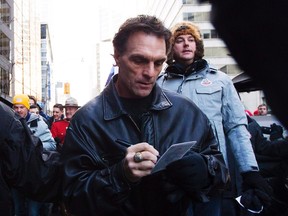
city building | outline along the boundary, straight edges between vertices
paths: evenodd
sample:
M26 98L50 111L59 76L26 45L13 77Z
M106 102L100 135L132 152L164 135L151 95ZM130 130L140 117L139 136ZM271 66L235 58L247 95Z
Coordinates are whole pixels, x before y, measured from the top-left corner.
M200 29L203 38L205 49L205 59L214 67L226 73L232 77L240 73L241 71L234 60L230 55L225 45L218 35L210 21L210 17L211 5L207 2L200 5L198 0L168 0L170 1L162 0L150 0L149 5L147 5L147 12L152 15L155 15L161 19L165 24L169 28L175 24L181 21L190 21L196 24Z
M116 31L120 24L119 21L121 21L125 18L139 14L147 14L154 15L161 19L165 24L169 28L179 21L190 21L199 26L203 38L205 49L204 58L209 62L211 66L220 70L228 74L232 79L239 74L243 72L239 67L227 49L225 44L219 36L210 21L210 16L211 6L208 2L200 4L198 0L155 0L137 1L135 0L132 7L137 9L133 10L128 10L128 13L121 11L121 16L117 7L115 7L116 12L108 5L103 7L99 13L101 34L100 37L100 44L109 43L112 47L112 39ZM241 98L245 107L252 110L256 107L260 101L265 101L262 91L259 92L247 93L241 93ZM97 70L99 82L98 87L99 91L102 90L107 77L112 66L111 59L110 61L109 68L106 67L103 71L103 66L100 64L103 62L100 57L99 70ZM106 56L106 62L108 61L106 49L112 52L112 48L105 48L97 52L101 56ZM130 1L120 2L124 5L128 5Z
M100 4L97 9L97 13L99 17L97 25L99 26L99 41L96 46L96 63L97 67L96 69L97 77L97 82L96 94L98 94L102 91L105 86L106 81L112 68L115 63L112 55L113 51L112 41L115 34L120 26L127 18L136 16L143 13L147 3L146 1L138 0L123 0L119 1L115 0L115 1ZM111 2L113 2L113 7L111 7ZM121 8L121 10L118 9Z
M232 78L242 72L213 27L210 21L211 4L207 3L199 4L197 0L127 0L103 2L93 3L94 8L86 8L85 12L89 15L89 21L92 20L93 26L85 24L84 28L82 24L68 19L55 19L70 29L78 28L78 32L83 39L81 45L71 44L76 54L82 53L79 59L75 54L75 59L58 59L58 63L68 62L60 71L53 70L54 59L57 53L53 54L57 47L53 47L52 39L53 29L49 22L49 16L54 16L50 12L50 8L53 3L48 0L0 0L0 13L0 100L9 103L14 94L23 93L34 95L43 106L44 110L49 113L54 103L63 101L66 96L63 83L70 82L72 95L81 94L79 98L85 102L100 93L105 86L109 73L114 67L112 40L119 27L127 18L141 14L148 14L158 16L165 24L169 28L176 23L183 20L189 20L198 25L204 40L205 52L205 57L212 66L226 73ZM246 93L241 96L244 105L249 109L257 108L258 103L265 100L263 93ZM79 50L88 40L92 39L93 31L97 32L97 41L89 42L94 48L93 54ZM67 73L65 79L56 77L61 73ZM70 71L77 69L77 74L73 74L73 80ZM83 32L84 29L89 29L89 33L84 36ZM66 37L76 36L72 33ZM55 1L56 7L59 2ZM77 21L82 21L78 17Z
M21 93L32 95L41 100L42 96L41 81L41 75L40 38L39 1L37 0L1 0L0 3L0 88L1 100L9 103L14 95Z
M54 83L52 78L53 76L53 72L52 68L53 62L53 56L51 43L51 39L49 31L48 24L41 24L41 61L42 93L42 99L43 111L46 113L50 113L54 104L55 104L55 92L56 92Z

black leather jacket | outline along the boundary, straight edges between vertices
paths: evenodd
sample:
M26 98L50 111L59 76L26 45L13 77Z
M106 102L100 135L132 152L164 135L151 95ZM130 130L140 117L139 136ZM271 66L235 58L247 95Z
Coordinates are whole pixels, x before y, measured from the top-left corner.
M153 91L153 100L149 112L145 113L145 123L140 130L132 119L123 108L115 88L114 81L111 81L101 94L93 99L84 106L74 115L67 132L63 148L64 176L63 194L66 206L73 215L115 215L119 216L126 215L132 216L151 215L184 215L189 201L188 195L173 204L166 199L167 193L163 187L164 183L163 176L159 175L144 177L138 184L132 184L127 181L122 171L122 160L125 156L126 148L116 141L123 141L133 144L145 141L152 145L159 151L160 155L164 153L171 144L193 140L197 141L194 151L199 152L207 151L216 142L208 118L188 99L183 97L176 93L162 91L156 84Z
M11 193L11 187L16 187L22 184L25 176L23 172L24 172L23 162L21 156L22 148L25 143L25 134L22 125L16 116L16 114L11 108L0 102L0 195L0 215L4 215L7 216L12 215L12 211L13 207Z

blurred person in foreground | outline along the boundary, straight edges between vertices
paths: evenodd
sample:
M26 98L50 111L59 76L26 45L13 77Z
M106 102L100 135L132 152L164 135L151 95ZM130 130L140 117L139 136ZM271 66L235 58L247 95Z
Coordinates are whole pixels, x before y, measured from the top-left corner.
M115 75L101 94L93 99L77 111L69 125L63 147L62 160L64 164L63 189L64 202L69 212L74 215L125 215L130 216L155 215L178 216L185 215L191 200L198 201L206 198L207 193L215 188L221 175L220 164L213 160L213 151L216 142L209 120L193 102L172 92L164 91L156 84L156 80L166 59L170 46L170 31L166 29L161 21L152 16L141 15L125 21L115 35L113 41L115 62L119 68L119 73ZM193 140L197 141L196 145L182 158L169 164L166 169L157 173L151 174L157 160L172 144Z
M21 172L23 171L22 164L19 159L20 153L22 150L22 148L25 144L25 133L19 118L15 112L11 108L0 102L0 165L0 215L12 216L13 208L13 204L11 192L11 188L15 186L20 182L21 184L21 178L25 176Z
M173 91L188 97L206 114L212 125L213 130L217 138L220 145L220 149L224 156L229 167L231 179L231 190L222 194L215 194L208 203L198 204L193 205L194 215L205 216L203 215L212 216L237 215L238 206L233 198L243 193L242 199L243 202L247 201L245 208L260 209L262 204L268 205L271 188L260 175L256 159L251 145L249 133L247 130L247 120L244 108L241 102L231 79L224 73L211 67L204 58L204 44L198 27L190 22L179 22L171 28L172 34L171 40L172 48L167 60L168 66L163 74L160 75L157 81L161 88ZM243 187L242 192L238 180L241 172L243 179ZM259 199L259 204L253 206L253 202ZM227 212L230 207L231 211Z
M65 109L65 118L64 118L61 120L57 121L52 124L51 131L52 135L58 144L63 145L66 134L66 131L74 114L75 114L80 107L78 104L78 102L75 98L71 97L70 97L66 99L64 107Z

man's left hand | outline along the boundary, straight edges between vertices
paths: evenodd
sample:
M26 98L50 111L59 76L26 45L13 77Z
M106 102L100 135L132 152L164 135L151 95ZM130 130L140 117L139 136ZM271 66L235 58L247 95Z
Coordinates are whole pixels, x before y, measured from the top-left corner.
M257 172L252 171L250 172L242 173L243 181L243 193L241 198L241 202L244 206L245 208L253 210L258 210L262 208L262 206L269 206L271 203L271 197L273 193L273 189L272 188L262 176Z
M181 159L173 162L166 167L166 172L169 177L172 181L172 182L180 187L186 192L191 193L195 193L193 192L198 191L208 185L209 181L210 181L209 177L207 164L204 158L201 154L194 152L193 152L186 156L185 156Z

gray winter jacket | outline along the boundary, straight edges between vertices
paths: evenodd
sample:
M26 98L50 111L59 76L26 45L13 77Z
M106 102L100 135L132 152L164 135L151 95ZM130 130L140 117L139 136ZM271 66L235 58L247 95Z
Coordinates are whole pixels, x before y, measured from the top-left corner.
M157 81L160 86L164 89L168 89L188 97L205 113L212 124L213 129L220 145L220 149L228 165L227 152L228 145L233 153L240 172L257 171L258 167L250 140L250 135L247 129L247 120L243 105L240 100L232 81L226 74L216 69L210 68L206 60L199 60L198 62L194 63L185 69L179 64L173 64L166 68L166 72L160 75Z
M39 137L43 144L43 148L47 149L48 150L56 150L56 143L48 127L48 126L41 117L33 113L30 113L28 119L26 117L27 123L27 124L35 136Z

